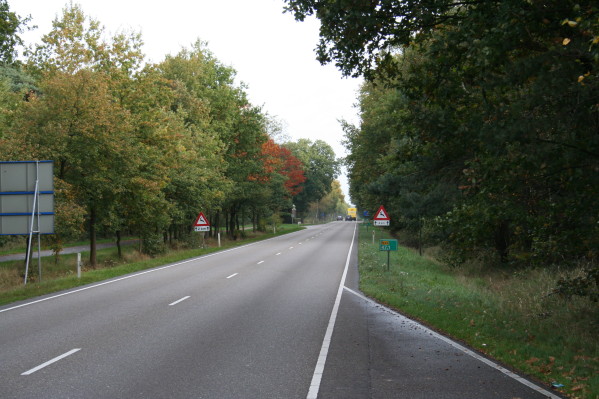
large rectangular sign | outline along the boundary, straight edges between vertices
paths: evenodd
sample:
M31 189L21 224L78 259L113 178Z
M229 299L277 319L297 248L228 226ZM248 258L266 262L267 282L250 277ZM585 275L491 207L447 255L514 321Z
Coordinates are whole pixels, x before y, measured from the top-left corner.
M54 234L54 197L53 174L53 161L18 161L16 162L0 162L0 235L24 235L30 233L32 214L35 214L33 224L34 231L43 234ZM39 195L35 209L33 209L36 180L38 181L38 191Z

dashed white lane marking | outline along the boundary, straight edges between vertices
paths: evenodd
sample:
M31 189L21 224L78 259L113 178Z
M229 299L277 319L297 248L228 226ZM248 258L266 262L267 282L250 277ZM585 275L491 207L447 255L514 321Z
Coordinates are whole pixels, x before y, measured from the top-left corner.
M288 248L290 249L290 250L295 248L292 246Z
M264 263L264 261L260 261L256 263L259 264L257 265Z
M34 373L52 364L81 350L81 348L76 348L65 353L46 362L21 374L22 375L26 376Z
M235 273L231 275L225 278L229 279L238 275L238 273Z
M217 256L245 248L263 243L268 241L277 239L279 237L275 237L265 240L243 245L225 250L212 253L192 258L179 262L143 271L138 273L127 275L126 276L105 281L66 292L25 303L3 309L0 309L0 313L7 312L13 310L47 301L53 300L61 297L101 287L105 285L111 284L148 274L165 270L192 262L199 261L212 257Z
M552 399L560 399L560 397L555 395L548 391L538 386L509 370L467 348L452 340L402 315L389 308L384 307L384 309L402 318L407 320L425 331L431 335L447 343L455 348L476 359L501 372L528 387ZM345 290L374 305L380 308L381 304L347 287L344 287Z
M190 298L190 296L186 296L176 301L169 304L169 306L173 306L189 298Z
M280 252L275 255L278 256L282 254Z

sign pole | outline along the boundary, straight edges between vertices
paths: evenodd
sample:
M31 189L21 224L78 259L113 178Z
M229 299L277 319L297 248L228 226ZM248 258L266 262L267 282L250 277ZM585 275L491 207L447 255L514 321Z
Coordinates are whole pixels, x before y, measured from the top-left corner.
M24 280L24 285L28 284L27 283L29 263L31 259L31 249L33 232L34 228L35 216L35 211L37 203L39 190L38 191L39 182L38 177L36 172L35 188L34 188L32 209L31 220L29 232L28 244L27 249L26 264ZM36 170L37 168L38 161L36 162ZM39 231L39 225L38 228Z
M398 241L395 239L383 239L379 240L379 251L386 251L387 253L387 271L391 270L390 269L390 252L393 251L397 251L398 249Z

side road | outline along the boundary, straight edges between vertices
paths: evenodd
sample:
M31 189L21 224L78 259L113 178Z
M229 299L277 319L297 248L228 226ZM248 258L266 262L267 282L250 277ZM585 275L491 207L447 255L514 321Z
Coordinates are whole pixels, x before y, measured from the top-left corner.
M89 245L84 245L78 246L64 248L61 252L61 254L71 254L81 252L85 252L89 251ZM0 256L0 262L20 260L25 260L27 254L23 253L17 254L4 255ZM97 243L97 249L102 249L116 246L116 243ZM52 250L42 250L40 253L42 257L46 257L53 256ZM139 242L135 239L133 240L126 240L121 242L121 245L128 245L133 244ZM37 259L37 250L35 249L33 253L33 259Z

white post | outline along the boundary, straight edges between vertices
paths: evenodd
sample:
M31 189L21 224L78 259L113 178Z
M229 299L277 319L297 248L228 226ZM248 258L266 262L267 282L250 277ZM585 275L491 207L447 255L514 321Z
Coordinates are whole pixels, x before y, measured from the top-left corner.
M221 240L220 233L221 232L217 233L218 245L219 249L221 246Z
M81 253L77 253L77 277L80 278L81 278Z
M375 244L375 232L373 229L372 234L372 244Z

